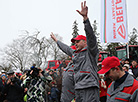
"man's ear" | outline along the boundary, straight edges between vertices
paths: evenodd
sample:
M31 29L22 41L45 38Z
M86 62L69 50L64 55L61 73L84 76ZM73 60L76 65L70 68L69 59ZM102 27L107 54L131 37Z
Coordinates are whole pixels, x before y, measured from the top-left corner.
M116 70L120 70L120 69L117 65L115 68Z
M87 44L87 41L84 41L85 44Z

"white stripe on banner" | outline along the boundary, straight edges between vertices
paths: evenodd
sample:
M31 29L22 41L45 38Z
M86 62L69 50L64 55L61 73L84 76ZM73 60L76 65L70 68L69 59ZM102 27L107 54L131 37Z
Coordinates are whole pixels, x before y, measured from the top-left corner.
M126 7L126 0L101 0L102 7L101 8L101 42L107 43L110 42L121 42L125 43L128 42L128 38L127 25L127 17L126 10L127 12Z

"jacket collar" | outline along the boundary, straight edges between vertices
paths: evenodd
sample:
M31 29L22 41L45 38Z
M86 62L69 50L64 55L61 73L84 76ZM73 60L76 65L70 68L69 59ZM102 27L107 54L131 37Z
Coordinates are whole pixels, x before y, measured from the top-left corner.
M110 89L110 93L108 94L113 95L121 91L121 89L122 91L124 87L132 86L134 81L134 78L129 74L128 74L125 80L119 87L114 90L114 87L115 81L113 81L111 86Z
M138 68L138 65L135 67L130 66L130 68L134 69L132 68Z
M87 50L87 46L82 49L83 50L77 51L76 50L73 52L77 53L82 52Z

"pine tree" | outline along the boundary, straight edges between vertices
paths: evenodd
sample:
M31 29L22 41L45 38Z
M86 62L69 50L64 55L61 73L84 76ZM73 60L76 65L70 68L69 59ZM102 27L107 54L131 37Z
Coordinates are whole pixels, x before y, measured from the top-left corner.
M78 31L79 31L78 28L78 24L76 20L75 20L73 24L73 29L72 27L73 31L73 33L72 34L74 39L78 34L79 36ZM70 45L75 45L73 43Z
M136 28L133 28L132 32L130 32L129 39L129 45L138 45L137 39L138 35L138 32Z

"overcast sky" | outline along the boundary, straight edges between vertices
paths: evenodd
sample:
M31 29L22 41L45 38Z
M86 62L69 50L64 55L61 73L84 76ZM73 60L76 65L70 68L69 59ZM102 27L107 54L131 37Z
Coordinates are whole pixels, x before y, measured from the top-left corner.
M0 48L4 48L7 44L9 44L14 40L12 39L16 39L22 34L21 31L23 30L27 30L31 33L30 34L34 32L37 28L41 33L39 34L43 37L44 36L49 39L51 31L52 32L58 34L62 37L63 37L63 41L67 44L70 45L70 40L72 37L72 26L74 21L77 20L79 32L79 34L85 35L82 21L83 21L82 17L76 12L77 8L79 10L81 9L80 5L83 0L0 0ZM128 33L130 33L134 27L138 30L138 4L138 0L127 0L127 8L128 28ZM89 9L88 15L91 22L92 24L94 20L97 20L98 26L98 31L99 33L100 26L101 4L101 0L86 0L86 3Z

